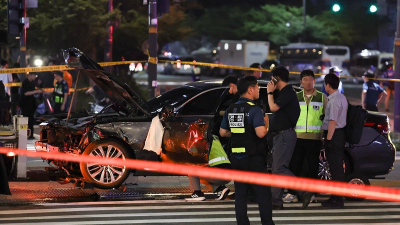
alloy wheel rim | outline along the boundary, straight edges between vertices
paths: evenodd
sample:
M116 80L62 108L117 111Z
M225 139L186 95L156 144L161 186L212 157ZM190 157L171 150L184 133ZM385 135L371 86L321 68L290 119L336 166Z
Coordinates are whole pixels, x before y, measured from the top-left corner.
M111 165L100 165L97 163L87 163L86 167L88 172L92 179L99 183L108 184L113 183L119 180L123 175L125 173L126 167L122 167ZM101 157L107 159L121 159L125 160L125 156L121 150L115 146L111 145L99 145L90 152L89 156Z

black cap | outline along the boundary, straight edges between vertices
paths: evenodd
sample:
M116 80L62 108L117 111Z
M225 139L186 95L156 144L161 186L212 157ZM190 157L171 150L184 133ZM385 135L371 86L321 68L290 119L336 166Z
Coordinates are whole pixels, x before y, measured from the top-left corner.
M53 71L54 76L55 75L59 75L59 76L63 77L63 72L61 71Z
M370 70L366 71L363 75L364 77L369 78L374 78L375 76L374 72Z

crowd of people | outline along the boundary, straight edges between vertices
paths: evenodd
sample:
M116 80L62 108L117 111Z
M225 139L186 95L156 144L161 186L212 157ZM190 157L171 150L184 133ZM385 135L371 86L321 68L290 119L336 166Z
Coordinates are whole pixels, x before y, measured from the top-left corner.
M254 70L246 72L246 76L239 79L234 76L229 76L224 79L222 86L229 86L229 93L233 95L230 106L226 110L219 129L213 133L209 156L209 166L230 169L266 173L268 152L272 154L272 174L312 178L317 178L320 149L324 146L333 181L345 181L345 177L342 163L344 154L346 117L348 105L339 77L341 71L334 67L324 78L323 90L319 91L315 88L316 81L314 72L310 70L303 70L300 75L300 82L303 90L296 93L289 83L289 71L284 67L277 67L271 71L271 80L266 87L268 99L260 99L260 88L257 80L261 78L261 71ZM13 103L13 113L18 114L18 107L22 115L29 118L28 128L32 131L29 139L33 139L33 129L34 115L37 108L37 102L34 95L46 93L52 95L52 108L54 113L61 113L67 110L71 85L65 77L65 71L54 71L40 77L33 73L28 73L22 83L20 90L8 86L4 87L5 97ZM262 224L274 224L272 217L272 210L282 210L285 199L289 198L293 200L294 196L302 201L302 208L308 207L314 193L292 190L284 197L284 188L269 187L238 182L234 182L235 190L235 211L238 224L250 224L247 214L247 202L252 195L259 206ZM395 88L389 85L386 91L378 84L374 82L374 74L368 70L363 77L364 81L361 102L363 108L372 111L378 111L378 104L383 97L388 98ZM194 192L188 200L205 200L204 194L201 190L200 181L217 194L216 200L222 200L226 198L230 190L225 186L229 181L203 179L189 176L190 189ZM322 207L333 208L340 208L344 207L343 197L332 195L328 200L321 203ZM0 82L4 84L15 82L19 82L19 77L11 74L0 74ZM230 138L229 144L223 148L218 136ZM47 92L41 89L39 85L45 88L51 85L52 80L53 92ZM0 193L9 194L8 187L0 187ZM250 68L262 69L260 63L253 63ZM7 61L1 60L1 68L7 68ZM86 92L93 92L99 87L94 87ZM392 72L388 69L386 76L390 77ZM267 108L272 112L270 116L266 114ZM0 156L0 168L4 164ZM0 176L6 176L3 172Z
M28 127L31 132L28 139L34 139L33 135L34 131L33 127L36 113L38 112L38 106L42 107L41 113L61 113L65 112L68 110L70 98L70 89L72 86L72 75L67 71L51 71L53 72L33 73L26 72L22 78L15 73L6 73L0 74L0 81L5 90L1 90L5 94L1 101L10 102L11 104L11 115L2 115L8 118L14 115L22 115L29 118L28 121ZM8 68L8 61L1 59L1 69L5 69ZM19 64L15 64L14 67L18 68ZM21 85L13 85L21 82L22 81ZM44 96L50 96L48 101L46 101L47 97ZM49 65L54 65L51 61ZM11 122L9 118L7 122ZM40 101L44 103L39 104Z
M296 93L289 83L289 71L283 67L277 67L271 71L271 81L267 84L268 99L260 99L259 88L257 80L261 78L261 71L248 71L243 78L238 79L233 76L225 77L222 86L229 86L229 93L234 95L231 106L225 111L219 131L220 136L231 138L226 150L230 155L226 164L231 164L231 168L239 170L257 172L267 172L267 158L268 152L272 153L272 174L312 178L317 179L318 174L320 149L324 148L330 168L332 180L344 182L343 160L346 140L345 135L346 117L349 102L344 95L343 87L339 77L341 71L337 68L331 68L329 72L324 78L324 84L321 91L315 88L316 79L313 70L303 70L300 75L300 82L303 90ZM284 210L283 202L289 202L295 199L302 201L302 208L306 208L314 197L314 193L289 189L285 197L283 188L270 187L234 182L235 190L235 207L237 224L250 224L247 214L247 203L254 197L259 206L259 210L262 224L274 224L272 217L272 210ZM372 111L378 111L378 105L381 99L387 96L386 91L378 84L373 81L374 75L371 71L367 71L363 76L364 82L362 94L362 108ZM321 207L332 208L344 208L343 197L332 195L329 199L321 203ZM205 200L198 181L193 193L187 200ZM216 200L224 200L229 191L225 183L212 191L220 191ZM267 107L273 114L268 117L265 113ZM260 64L255 63L251 67L261 69ZM193 181L189 183L193 186Z

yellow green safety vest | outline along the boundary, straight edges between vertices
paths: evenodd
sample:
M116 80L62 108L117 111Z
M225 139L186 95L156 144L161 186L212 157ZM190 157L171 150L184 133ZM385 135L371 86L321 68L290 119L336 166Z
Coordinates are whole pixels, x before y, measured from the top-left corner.
M215 166L221 164L227 163L230 164L230 162L226 153L222 146L218 137L219 136L213 135L212 134L213 139L209 155L209 166Z
M300 109L300 115L296 125L295 131L298 133L321 133L323 129L321 129L323 122L320 118L321 115L323 115L323 93L318 91L316 96L312 96L310 101L307 106L304 96L304 91L299 91L297 95L299 101Z
M62 103L63 101L64 96L63 91L63 86L62 82L58 82L56 85L56 87L54 89L54 102L57 103Z

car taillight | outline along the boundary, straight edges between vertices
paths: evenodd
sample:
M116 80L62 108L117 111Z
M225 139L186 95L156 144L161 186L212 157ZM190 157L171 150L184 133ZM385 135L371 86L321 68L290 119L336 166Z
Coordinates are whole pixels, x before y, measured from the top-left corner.
M177 69L179 69L181 68L181 60L177 60L177 67L176 65Z
M367 122L363 125L366 127L371 127L375 129L380 133L383 134L387 134L389 132L389 128L390 128L388 123L377 123L371 122Z
M197 60L193 60L194 64L196 61ZM195 68L195 65L193 65L193 68Z

